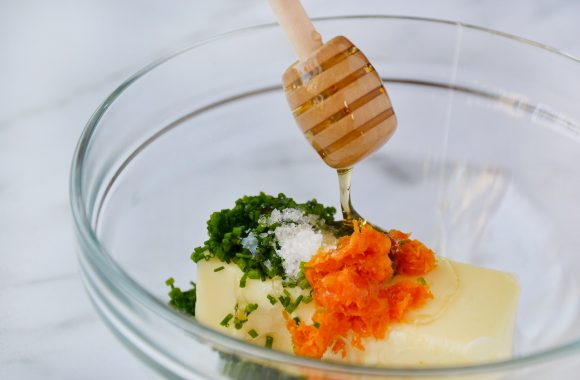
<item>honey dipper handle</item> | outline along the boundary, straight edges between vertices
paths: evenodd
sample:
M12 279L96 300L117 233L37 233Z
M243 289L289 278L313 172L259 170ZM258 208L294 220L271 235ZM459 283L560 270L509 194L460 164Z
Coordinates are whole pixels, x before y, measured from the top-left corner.
M269 2L274 14L282 28L288 40L289 40L298 56L300 61L304 61L315 51L322 46L322 40L320 35L315 29L299 0L269 0Z

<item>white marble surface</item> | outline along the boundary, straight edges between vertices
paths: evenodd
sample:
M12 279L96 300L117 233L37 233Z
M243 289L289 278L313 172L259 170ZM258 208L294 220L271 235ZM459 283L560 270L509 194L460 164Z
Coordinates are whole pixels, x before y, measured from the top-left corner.
M75 144L87 119L103 98L126 77L150 61L208 36L243 26L273 21L265 0L176 1L158 0L92 0L18 1L0 0L0 379L119 379L142 378L148 370L118 343L98 318L83 289L78 273L73 232L68 203L68 171ZM545 43L580 57L580 2L573 0L456 1L376 0L358 0L356 13L413 15L464 21L519 35ZM353 12L353 1L321 0L304 0L306 8L315 16L338 15Z

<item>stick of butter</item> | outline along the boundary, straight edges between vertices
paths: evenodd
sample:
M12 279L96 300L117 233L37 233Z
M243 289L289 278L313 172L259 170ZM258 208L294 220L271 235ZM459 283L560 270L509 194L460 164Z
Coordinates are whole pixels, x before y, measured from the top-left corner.
M379 340L368 338L363 339L364 351L348 347L346 358L328 351L323 358L373 366L423 366L468 364L510 358L512 349L512 339L519 292L518 282L512 275L439 258L437 268L423 276L429 285L434 297L423 307L410 313L405 323L392 324L385 339ZM265 280L247 280L246 287L240 289L240 280L243 274L235 264L226 264L215 259L200 261L197 266L198 270L196 316L199 322L229 335L261 345L265 345L267 335L273 338L272 349L293 353L291 338L282 315L284 308L279 302L272 304L269 300L283 294L282 280L278 278ZM249 304L258 305L241 328L237 329L231 324L226 327L219 323L238 306L242 307ZM301 303L293 314L309 324L316 308L313 301L307 304ZM299 288L287 289L294 298L302 292ZM399 281L406 276L396 276L394 281Z

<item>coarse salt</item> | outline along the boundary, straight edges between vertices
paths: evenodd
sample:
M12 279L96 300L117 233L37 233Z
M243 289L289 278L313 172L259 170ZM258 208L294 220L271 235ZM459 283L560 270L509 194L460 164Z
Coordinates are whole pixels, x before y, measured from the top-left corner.
M320 232L315 232L309 224L305 223L303 224L285 224L276 228L274 232L275 236L279 243L280 247L277 251L278 255L283 259L283 265L285 272L289 277L296 278L300 270L300 263L309 261L316 253L322 244L323 237Z
M287 208L282 211L275 209L272 211L269 217L264 217L260 219L260 223L271 225L277 223L314 224L318 222L319 218L315 215L305 214L302 210L293 208Z
M282 224L274 229L274 234L279 246L276 250L277 254L283 259L283 265L287 277L296 278L300 270L300 263L309 261L316 253L321 246L323 241L323 236L321 232L314 230L313 226L319 222L319 218L314 215L305 214L302 210L293 208L288 208L281 211L276 209L272 211L269 217L262 218L260 222L268 225L277 224Z

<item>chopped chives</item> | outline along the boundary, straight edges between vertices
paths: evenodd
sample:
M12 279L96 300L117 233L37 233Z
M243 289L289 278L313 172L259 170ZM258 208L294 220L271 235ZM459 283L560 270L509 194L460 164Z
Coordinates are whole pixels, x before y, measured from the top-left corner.
M298 286L302 289L306 289L310 287L310 283L309 283L306 278L302 279L298 282Z
M241 287L239 288L245 288L246 286L247 277L247 273L244 273L244 274L240 280L239 286Z
M227 315L226 316L220 323L220 325L225 326L223 327L228 327L229 325L229 323L234 316L231 313Z
M318 329L319 327L320 329L320 323L318 322L314 322L313 326Z
M260 279L261 276L260 271L256 270L257 269L253 269L247 272L247 277L251 279Z
M278 298L280 302L284 308L287 308L290 302L290 298L288 297L281 296Z
M214 272L218 272L224 270L225 268L224 266L220 266L220 267L214 269Z
M267 297L270 303L273 305L277 302L276 298L269 294L268 293Z
M295 301L296 302L289 302L288 307L287 305L286 310L289 314L290 313L294 312L302 300L303 299L303 295L299 295Z
M254 329L252 329L248 331L248 335L250 335L250 337L255 338L259 335L258 334Z
M248 316L254 311L258 308L258 304L254 304L256 303L252 304L248 304L244 309L245 314Z
M235 329L239 330L243 327L244 323L248 320L241 320L236 318L234 321L234 325Z
M274 340L273 337L269 336L266 336L265 348L272 349L273 344Z
M299 307L298 306L302 301L304 297L303 295L299 295L295 301L294 306L295 304L295 308Z
M276 251L279 243L274 234L274 230L283 223L270 223L261 222L261 216L268 217L273 210L299 209L306 215L316 216L321 225L334 221L335 208L325 207L314 199L304 203L299 203L283 194L274 196L261 193L255 196L245 196L238 199L233 207L212 213L207 223L208 239L202 246L196 247L191 255L192 260L196 262L216 258L227 263L233 262L244 272L254 269L258 271L260 280L279 276L285 278L283 261ZM250 252L241 241L251 235L255 236L258 244L255 253ZM268 267L263 264L269 262Z

